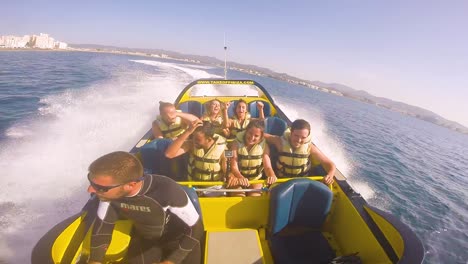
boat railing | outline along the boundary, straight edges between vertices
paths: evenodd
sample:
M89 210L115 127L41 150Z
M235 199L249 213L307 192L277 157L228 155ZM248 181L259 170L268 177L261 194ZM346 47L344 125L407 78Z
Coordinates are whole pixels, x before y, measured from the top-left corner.
M230 192L234 193L239 192L268 192L271 186L269 186L266 180L251 180L248 185L257 184L263 184L263 187L260 189L252 189L248 188L244 189L224 188L225 182L221 181L195 181L177 182L180 184L192 188L196 191L222 192ZM272 186L281 183L286 182L293 179L298 179L296 178L279 178ZM322 181L324 177L322 176L312 176L308 177L301 177L306 178L316 181ZM328 185L332 192L333 190L333 184ZM210 188L208 187L221 186L221 188Z

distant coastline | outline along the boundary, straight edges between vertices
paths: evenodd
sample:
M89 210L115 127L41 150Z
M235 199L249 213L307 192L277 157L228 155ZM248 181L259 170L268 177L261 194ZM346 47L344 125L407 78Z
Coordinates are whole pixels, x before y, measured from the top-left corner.
M233 62L228 62L229 70L233 70L243 72L254 75L268 77L278 80L315 89L319 91L329 93L337 96L341 96L366 103L375 105L396 112L447 128L460 133L468 135L468 128L454 121L448 120L437 114L422 108L380 97L374 96L362 90L357 90L347 86L335 83L325 83L318 81L311 81L297 78L284 73L278 73L266 68L259 67L254 65L246 65ZM193 63L210 65L218 67L224 67L224 62L214 57L194 55L188 55L170 51L157 49L137 49L108 46L89 44L70 44L67 49L51 49L29 48L25 49L5 48L1 48L0 51L56 51L60 52L67 51L105 53L140 56L145 57L166 59Z
M72 50L70 49L51 49L33 48L0 48L0 52L3 51L16 51L20 52L27 51L37 51L52 52L50 51L57 52L68 52Z

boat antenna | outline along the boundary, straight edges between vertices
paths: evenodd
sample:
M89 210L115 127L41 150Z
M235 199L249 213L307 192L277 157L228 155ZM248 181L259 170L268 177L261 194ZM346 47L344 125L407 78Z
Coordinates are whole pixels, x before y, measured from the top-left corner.
M227 52L226 39L226 35L224 32L224 44L225 58L224 63L225 61L224 66L224 78L226 81L227 77Z

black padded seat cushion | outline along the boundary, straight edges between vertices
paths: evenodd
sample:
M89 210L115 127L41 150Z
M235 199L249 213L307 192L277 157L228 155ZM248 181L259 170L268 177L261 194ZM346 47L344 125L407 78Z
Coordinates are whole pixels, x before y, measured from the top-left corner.
M328 242L321 232L317 231L306 231L295 235L291 235L279 233L270 238L270 248L276 264L296 263L298 264L305 263L309 264L314 263L328 263L335 257L335 253L328 243Z

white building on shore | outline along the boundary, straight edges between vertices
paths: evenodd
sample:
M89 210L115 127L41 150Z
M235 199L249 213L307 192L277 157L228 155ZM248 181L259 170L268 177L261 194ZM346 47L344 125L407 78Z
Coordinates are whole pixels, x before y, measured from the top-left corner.
M0 48L20 48L18 49L27 48L51 49L67 49L68 45L64 42L55 41L54 38L50 37L48 34L40 33L40 35L25 35L22 37L9 35L7 36L0 36Z
M56 42L56 44L55 48L58 49L67 49L68 45L67 43L63 42Z
M11 48L26 48L29 42L30 38L29 34L22 37L9 35L7 36L0 36L0 47Z

